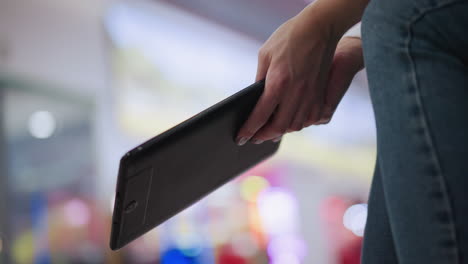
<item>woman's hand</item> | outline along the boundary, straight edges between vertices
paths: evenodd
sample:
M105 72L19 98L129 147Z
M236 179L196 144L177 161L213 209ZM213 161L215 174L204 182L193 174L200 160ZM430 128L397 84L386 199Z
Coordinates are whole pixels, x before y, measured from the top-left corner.
M345 37L339 42L334 55L332 65L328 77L328 81L326 87L326 94L324 106L321 119L317 124L326 124L330 121L338 105L348 88L357 72L358 72L364 68L364 63L361 38Z
M305 19L301 13L280 26L265 43L259 51L257 75L256 80L266 79L264 91L248 119L238 133L237 142L242 145L249 140L257 144L267 140L277 141L287 132L298 131L313 124L320 124L328 122L356 72L363 67L360 39L345 38L337 44L341 35L333 32L332 24L325 20L321 20L319 16L311 16L312 8Z

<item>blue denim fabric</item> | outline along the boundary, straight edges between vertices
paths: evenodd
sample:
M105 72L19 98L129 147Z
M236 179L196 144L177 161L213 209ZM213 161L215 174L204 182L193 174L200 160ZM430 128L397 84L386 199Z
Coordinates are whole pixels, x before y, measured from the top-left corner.
M377 138L377 161L369 201L368 221L365 230L362 263L367 264L399 263L404 264L423 264L468 263L468 1L454 0L371 0L365 12L362 23L362 35L365 61L372 103L376 120Z

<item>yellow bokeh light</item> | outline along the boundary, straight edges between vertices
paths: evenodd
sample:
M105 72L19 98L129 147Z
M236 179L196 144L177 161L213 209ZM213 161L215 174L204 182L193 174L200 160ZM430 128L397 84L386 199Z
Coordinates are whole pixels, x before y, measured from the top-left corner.
M15 263L23 264L24 263L31 263L33 262L34 252L34 240L32 231L28 231L18 236L17 240L13 243L13 257L15 261Z
M241 184L240 189L242 198L250 202L256 202L259 193L265 189L269 187L269 182L264 178L260 176L250 176L246 178L241 182Z

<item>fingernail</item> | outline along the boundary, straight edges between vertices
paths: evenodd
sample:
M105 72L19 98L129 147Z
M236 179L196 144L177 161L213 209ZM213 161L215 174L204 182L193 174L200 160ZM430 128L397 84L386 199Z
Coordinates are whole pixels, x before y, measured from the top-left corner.
M246 137L242 137L237 140L237 144L240 146L244 145L247 141L248 139Z
M278 137L272 140L274 142L279 142L282 138L282 136L281 136L279 137Z
M330 122L330 118L323 118L325 119L321 119L319 122L319 124L328 124Z
M252 143L256 144L260 144L263 143L263 140L255 139L254 140L253 138Z

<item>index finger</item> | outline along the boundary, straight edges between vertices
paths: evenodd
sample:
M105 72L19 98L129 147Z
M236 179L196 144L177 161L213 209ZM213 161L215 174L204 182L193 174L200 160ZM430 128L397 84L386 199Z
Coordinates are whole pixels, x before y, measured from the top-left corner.
M274 93L270 92L272 90L267 88L268 82L265 82L265 88L263 92L249 116L247 120L243 125L239 131L236 141L238 145L242 145L246 143L262 126L266 124L272 114L278 103L278 101Z

